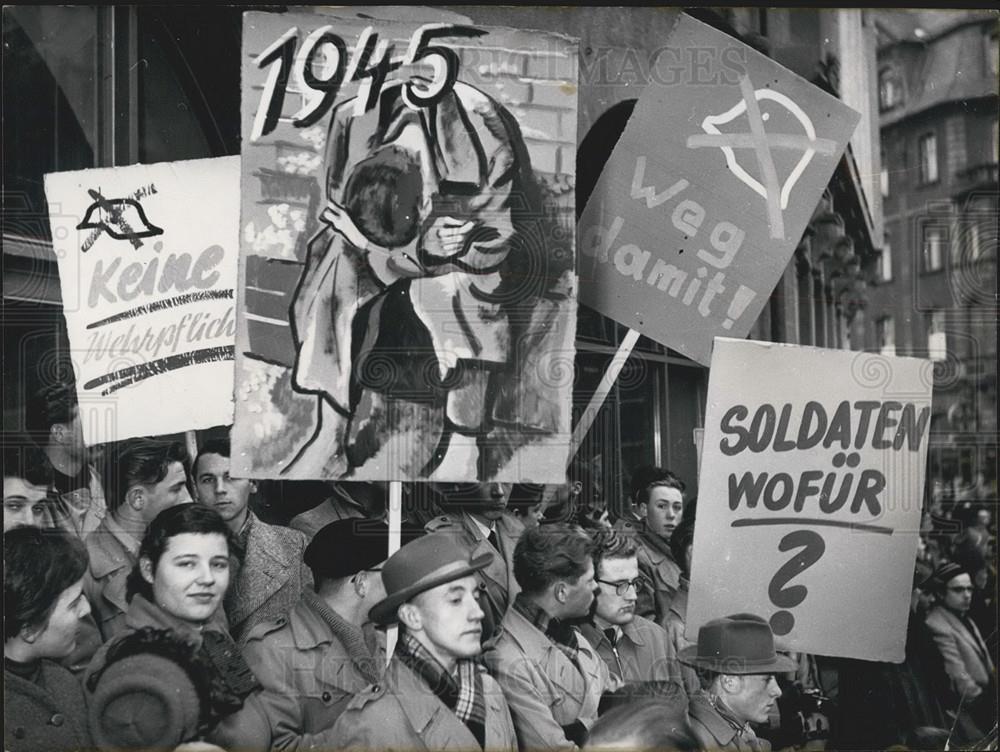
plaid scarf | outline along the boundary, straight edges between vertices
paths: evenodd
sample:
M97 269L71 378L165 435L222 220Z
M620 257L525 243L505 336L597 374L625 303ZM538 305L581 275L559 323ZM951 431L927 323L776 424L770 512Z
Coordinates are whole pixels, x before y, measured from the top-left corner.
M481 748L485 748L485 719L486 713L482 674L486 671L478 661L469 659L457 661L457 680L449 674L430 652L404 629L400 629L395 652L400 661L415 673L431 688L434 693L472 732Z
M535 627L540 631L578 667L578 657L579 645L573 623L552 617L543 609L522 595L518 593L512 606Z

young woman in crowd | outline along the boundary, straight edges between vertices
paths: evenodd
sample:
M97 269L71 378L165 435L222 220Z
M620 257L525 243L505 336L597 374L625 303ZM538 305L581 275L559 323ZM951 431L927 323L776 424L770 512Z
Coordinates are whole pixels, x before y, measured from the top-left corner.
M269 727L252 692L259 685L226 629L223 602L230 576L231 533L218 513L202 505L184 504L164 509L149 526L139 549L139 559L128 583L129 606L126 615L127 631L107 642L95 656L84 677L84 688L95 698L90 711L96 741L117 742L114 746L167 746L199 739L230 749L264 749L270 745ZM188 697L193 684L198 699L197 722L181 730L150 724L142 699L157 694L165 704L176 702L163 687L164 677L180 676L179 693ZM145 687L108 670L116 661L133 657L143 652L148 666L167 659L182 667L184 673L159 673ZM106 680L121 686L101 689L102 676L107 673ZM135 701L130 701L129 692L135 692ZM122 716L131 720L123 725Z
M86 552L81 541L60 530L44 530L31 526L21 526L4 533L4 629L5 645L4 688L5 710L4 749L10 752L43 752L81 750L91 747L84 696L77 679L57 662L71 654L76 646L77 627L90 610L82 589L83 576L87 566Z

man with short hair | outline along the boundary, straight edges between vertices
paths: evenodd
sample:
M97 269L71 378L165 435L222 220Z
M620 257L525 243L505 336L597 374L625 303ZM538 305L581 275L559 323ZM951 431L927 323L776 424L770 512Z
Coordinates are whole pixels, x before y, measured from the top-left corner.
M639 584L639 569L635 544L629 537L618 534L611 530L599 530L592 533L595 547L594 556L595 580L598 586L590 622L581 627L581 631L605 662L613 682L623 684L672 680L678 683L678 694L684 695L680 671L664 629L656 624L635 613Z
M49 506L48 512L51 524L65 529L83 539L99 527L107 512L105 494L99 475L91 463L90 451L85 443L74 384L60 382L43 386L29 396L25 411L26 428L32 438L47 456L53 470L54 503Z
M399 623L398 642L382 681L355 696L328 735L337 749L517 750L517 743L508 705L498 685L479 662L483 613L477 596L480 585L474 574L489 564L493 553L470 559L464 549L447 536L431 533L411 541L389 558L381 572L387 596L370 610L371 621L384 626Z
M241 646L254 625L286 615L295 605L305 589L312 586L312 576L302 560L307 538L299 531L262 522L249 507L249 499L256 486L251 480L233 478L230 474L230 443L228 439L215 439L207 442L198 454L194 466L195 490L197 501L216 510L225 521L236 539L235 562L224 604L231 636Z
M952 690L942 703L947 709L950 719L958 718L961 732L971 744L977 742L995 722L996 706L996 672L989 650L978 628L968 615L972 602L974 588L970 574L956 563L946 562L936 569L929 582L938 603L926 615L925 623L933 638Z
M22 525L44 528L50 526L47 513L52 475L51 467L41 450L31 446L19 445L8 445L3 448L3 532Z
M310 567L316 587L307 590L289 614L257 625L250 631L243 652L248 664L264 687L259 695L271 728L272 749L334 748L338 745L328 732L354 695L380 680L385 663L384 637L367 618L371 606L386 597L380 572L388 551L388 528L377 521L350 518L331 522L315 534L305 552L305 562Z
M482 605L486 614L483 633L485 643L492 644L499 632L500 624L519 588L513 573L513 556L517 541L524 530L524 525L512 514L507 512L507 499L510 489L510 485L498 483L437 483L434 488L440 495L438 505L445 511L444 515L432 519L425 527L428 532L445 534L464 548L472 558L488 553L495 554L490 564L477 573L484 585Z
M758 738L751 727L751 723L766 723L782 693L775 675L796 670L796 662L775 652L772 630L766 620L751 614L737 614L708 622L700 627L697 644L680 652L680 660L698 671L702 690L691 697L689 705L691 729L703 750L738 750L742 752L770 752L770 742Z
M487 659L510 704L521 749L574 749L584 741L587 730L597 718L601 694L612 686L605 663L572 623L588 614L596 589L593 558L594 544L590 537L578 527L558 523L527 529L521 537L514 552L514 574L521 589L503 621L503 629L494 650L487 654Z
M126 582L137 560L139 547L149 524L161 511L175 505L192 502L189 491L187 470L189 458L182 444L152 438L134 438L119 443L106 460L104 478L108 511L98 528L85 539L90 564L84 579L84 588L104 642L125 629L126 595Z
M680 586L681 568L674 558L669 545L670 537L683 518L684 506L684 483L668 470L658 469L656 473L647 476L648 483L637 493L638 511L642 519L642 524L634 536L638 549L638 561L643 584L637 603L637 613L662 625L668 615L671 601Z

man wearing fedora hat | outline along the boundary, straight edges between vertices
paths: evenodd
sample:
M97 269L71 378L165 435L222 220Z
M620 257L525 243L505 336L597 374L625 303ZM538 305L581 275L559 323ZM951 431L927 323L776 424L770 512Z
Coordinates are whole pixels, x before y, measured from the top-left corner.
M696 668L703 690L691 697L689 707L692 731L704 750L739 750L743 752L769 752L770 743L756 736L749 724L766 722L781 693L775 675L796 670L796 664L790 658L776 654L771 627L763 618L750 614L737 614L707 622L699 628L697 645L683 649L679 656L681 661Z
M448 536L432 533L407 543L387 561L381 572L386 594L369 612L370 619L381 626L400 625L396 648L382 681L354 696L328 736L336 748L466 750L516 750L517 742L510 712L501 689L479 661L484 613L478 602L480 584L475 574L490 564L492 553L472 558Z
M248 636L243 655L263 686L260 696L271 730L272 743L277 749L335 746L328 733L354 694L379 681L385 664L384 637L367 618L370 606L385 597L380 571L388 549L388 529L381 521L349 518L332 522L318 531L305 551L304 560L312 572L316 590L307 589L289 614L257 625Z

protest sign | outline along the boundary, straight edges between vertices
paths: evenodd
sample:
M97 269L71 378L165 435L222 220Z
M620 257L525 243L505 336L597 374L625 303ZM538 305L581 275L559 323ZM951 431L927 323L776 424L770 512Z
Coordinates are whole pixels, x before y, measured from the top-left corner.
M569 429L576 308L573 178L575 165L577 44L556 35L467 25L448 11L424 11L435 16L430 23L378 20L346 10L287 14L247 13L244 20L242 228L233 472L255 477L554 482L564 480ZM530 64L535 68L529 83L512 76Z
M860 117L854 110L746 45L683 14L661 50L675 75L650 82L641 94L632 115L600 177L579 222L581 302L704 365L709 363L713 336L745 337L790 259Z
M715 342L708 392L686 634L693 640L701 623L729 614L749 611L767 619L781 642L795 651L879 661L902 661L920 522L933 379L931 361L873 354L719 338Z
M54 250L57 257L62 298L85 440L89 445L144 435L160 435L231 423L233 411L232 384L236 324L234 302L237 261L239 202L239 157L222 158L55 173L44 176Z

